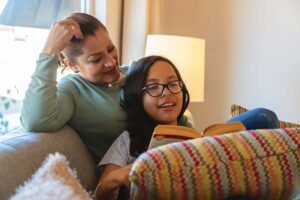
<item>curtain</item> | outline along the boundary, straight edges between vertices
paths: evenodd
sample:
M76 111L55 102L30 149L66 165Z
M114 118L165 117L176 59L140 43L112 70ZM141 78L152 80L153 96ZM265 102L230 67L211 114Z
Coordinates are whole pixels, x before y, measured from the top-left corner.
M50 28L51 24L57 21L66 17L73 12L81 12L81 0L7 0L7 1L0 15L0 24L14 26L33 27L38 28L42 28L46 29Z

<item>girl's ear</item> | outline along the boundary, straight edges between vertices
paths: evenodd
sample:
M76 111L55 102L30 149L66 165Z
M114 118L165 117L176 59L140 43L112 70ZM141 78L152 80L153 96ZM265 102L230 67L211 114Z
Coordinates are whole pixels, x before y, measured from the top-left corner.
M75 72L79 72L79 70L76 64L71 61L68 59L64 58L63 62L64 62L65 65L69 67L69 68Z

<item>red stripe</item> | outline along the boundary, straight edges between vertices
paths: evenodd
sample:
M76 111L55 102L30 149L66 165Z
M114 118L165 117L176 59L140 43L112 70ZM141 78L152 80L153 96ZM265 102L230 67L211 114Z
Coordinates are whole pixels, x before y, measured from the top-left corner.
M215 171L215 176L214 176L216 179L217 190L218 192L216 194L217 197L221 197L222 198L224 196L223 187L220 174L218 169L216 164L215 166L214 164L213 169L214 173Z
M189 145L184 142L182 144L183 146L187 151L191 157L194 163L195 163L194 166L198 166L200 164L199 160L197 160L198 157L193 153L191 148L190 145L191 147L190 143Z
M265 151L266 155L266 156L270 156L272 155L268 149L266 144L260 136L259 138L259 134L252 131L248 131L257 141L261 146L261 148Z

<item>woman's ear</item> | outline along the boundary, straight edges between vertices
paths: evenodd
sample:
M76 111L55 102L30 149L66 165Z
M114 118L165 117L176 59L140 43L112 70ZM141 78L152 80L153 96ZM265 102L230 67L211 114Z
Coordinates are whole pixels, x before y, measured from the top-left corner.
M69 68L75 72L79 72L79 70L76 64L71 61L68 59L64 58L63 61L65 65L69 67Z

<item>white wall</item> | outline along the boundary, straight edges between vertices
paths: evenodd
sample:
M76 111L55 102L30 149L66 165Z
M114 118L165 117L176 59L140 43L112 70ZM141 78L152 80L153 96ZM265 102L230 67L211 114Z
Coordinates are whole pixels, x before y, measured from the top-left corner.
M201 103L192 103L190 109L195 118L197 129L201 129L213 123L222 122L229 118L231 104L236 103L250 108L259 107L266 107L275 111L280 119L295 122L300 122L300 94L299 90L300 78L300 0L228 0L224 1L216 0L160 0L160 33L199 37L206 40L206 48L205 101Z

